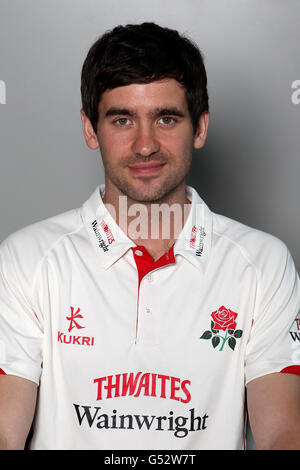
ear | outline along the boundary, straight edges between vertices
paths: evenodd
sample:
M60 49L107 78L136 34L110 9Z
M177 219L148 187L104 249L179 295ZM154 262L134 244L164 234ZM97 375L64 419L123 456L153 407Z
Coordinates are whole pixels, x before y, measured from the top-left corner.
M92 125L89 119L86 115L82 108L81 111L81 118L83 130L83 132L86 143L90 149L94 150L98 148L99 144L96 133L95 133Z
M201 115L199 119L198 126L194 136L193 146L198 149L202 148L204 145L206 140L208 128L209 120L209 113L208 111L204 111Z

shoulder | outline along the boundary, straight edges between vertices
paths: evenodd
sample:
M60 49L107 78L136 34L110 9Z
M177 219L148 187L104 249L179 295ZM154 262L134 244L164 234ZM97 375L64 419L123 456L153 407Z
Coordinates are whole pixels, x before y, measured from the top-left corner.
M284 268L290 256L289 250L284 242L276 236L258 229L250 227L240 222L219 214L213 213L213 233L215 245L222 245L228 249L230 247L241 256L258 271L258 275L268 272Z
M35 270L46 255L65 237L81 229L83 223L81 218L79 209L74 209L32 224L18 230L7 237L0 245L0 265L2 272L10 270L17 271L20 275L28 278L33 276Z

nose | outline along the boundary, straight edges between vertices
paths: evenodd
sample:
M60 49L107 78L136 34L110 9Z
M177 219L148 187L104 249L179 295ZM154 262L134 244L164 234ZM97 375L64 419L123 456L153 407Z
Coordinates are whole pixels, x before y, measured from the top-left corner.
M142 125L137 128L133 144L133 151L136 156L143 157L149 157L159 151L160 146L158 141L155 135L155 133L151 125Z

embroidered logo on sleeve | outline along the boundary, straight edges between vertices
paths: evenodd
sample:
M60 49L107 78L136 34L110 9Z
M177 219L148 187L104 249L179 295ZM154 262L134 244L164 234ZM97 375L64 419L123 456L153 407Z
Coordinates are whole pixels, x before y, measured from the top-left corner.
M219 351L222 351L226 343L234 351L236 344L236 340L242 337L243 331L239 329L236 329L237 324L236 321L238 314L229 309L222 306L217 310L211 313L212 318L210 330L206 330L199 339L211 340L213 348L220 346Z

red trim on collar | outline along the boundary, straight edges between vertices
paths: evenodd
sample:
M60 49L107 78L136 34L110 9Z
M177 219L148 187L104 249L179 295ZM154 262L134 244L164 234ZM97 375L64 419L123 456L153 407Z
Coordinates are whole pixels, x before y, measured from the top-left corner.
M168 252L161 256L158 260L154 261L152 257L144 246L137 246L132 248L133 253L137 268L139 277L139 286L143 277L151 271L166 265L170 264L175 263L174 246L171 247ZM136 254L137 250L143 253L143 255Z
M7 374L3 371L4 370L0 368L0 375L5 375Z

